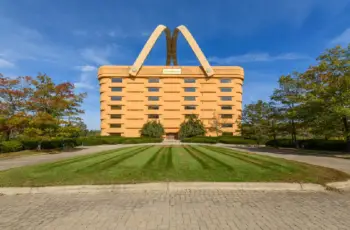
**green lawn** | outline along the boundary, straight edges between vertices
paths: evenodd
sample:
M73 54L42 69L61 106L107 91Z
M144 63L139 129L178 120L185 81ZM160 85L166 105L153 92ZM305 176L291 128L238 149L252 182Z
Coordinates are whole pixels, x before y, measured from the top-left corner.
M137 146L72 158L57 162L12 169L0 172L0 186L37 186L91 184L108 184L165 181L206 181L231 182L309 182L322 184L328 182L348 179L350 175L331 169L286 160L247 153L211 146Z

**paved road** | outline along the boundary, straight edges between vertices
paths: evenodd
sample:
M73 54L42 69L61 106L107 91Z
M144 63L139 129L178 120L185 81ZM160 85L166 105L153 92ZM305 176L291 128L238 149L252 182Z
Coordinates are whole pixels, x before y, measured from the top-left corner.
M316 193L296 192L209 191L164 192L98 193L94 194L36 195L0 196L0 229L33 229L37 230L44 229L116 229L120 230L127 229L135 230L140 229L221 229L267 229L271 230L300 229L330 230L334 229L349 229L350 223L350 193L320 192Z

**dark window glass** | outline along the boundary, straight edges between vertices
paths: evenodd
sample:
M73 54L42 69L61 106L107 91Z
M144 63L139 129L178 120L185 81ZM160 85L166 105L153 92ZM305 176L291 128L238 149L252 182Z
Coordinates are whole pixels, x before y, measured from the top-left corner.
M121 124L110 124L110 128L121 128Z
M232 92L232 88L221 88L221 92Z
M222 127L233 127L232 123L224 123L223 122Z
M149 78L148 81L148 83L159 83L159 78Z
M112 78L112 83L122 83L122 78Z
M157 114L150 114L149 113L148 118L154 119L158 119L159 117L159 115Z
M224 106L221 106L221 109L224 110L232 110L232 106L226 106L228 105Z
M109 133L110 136L121 136L121 133Z
M184 81L184 83L195 83L196 81L196 79L190 78L185 78Z
M222 113L221 118L232 118L232 114L223 114Z
M148 92L159 92L159 88L153 87L149 88L148 87Z
M196 114L185 114L185 118L196 117L197 119L198 115Z
M195 101L196 99L196 97L194 96L185 96L184 99L186 101Z
M121 101L122 99L122 97L120 96L111 96L111 100L114 101Z
M148 108L150 110L159 110L159 106L157 105L149 105Z
M148 99L148 101L159 101L159 97L157 96L149 96Z
M196 92L196 88L192 87L186 87L185 90L185 92Z
M232 97L230 96L221 96L221 100L224 101L232 101Z
M122 87L113 87L111 88L112 92L122 92Z
M120 105L111 105L111 110L121 110L122 108L122 106Z
M196 108L196 106L194 105L186 105L185 108L185 110L195 110Z
M111 114L110 117L112 119L121 119L122 115L120 114Z
M231 83L231 79L220 79L220 83Z

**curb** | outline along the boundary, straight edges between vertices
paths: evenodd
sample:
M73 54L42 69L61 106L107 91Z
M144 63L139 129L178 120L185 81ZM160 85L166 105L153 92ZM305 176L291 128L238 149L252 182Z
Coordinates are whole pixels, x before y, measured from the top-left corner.
M179 182L171 182L167 183L152 183L132 184L110 185L90 185L68 186L37 187L4 187L0 188L0 194L3 195L37 194L64 194L87 193L114 192L148 192L152 191L167 192L205 190L211 191L215 190L236 191L311 191L326 191L326 188L321 185L316 184L282 183L239 183L229 183L195 182L187 182L183 183ZM338 182L327 184L327 186L334 187L338 189L350 189L350 180L346 182Z
M341 190L350 191L350 180L346 180L348 181L340 182L336 182L328 183L327 186L328 186L335 189Z

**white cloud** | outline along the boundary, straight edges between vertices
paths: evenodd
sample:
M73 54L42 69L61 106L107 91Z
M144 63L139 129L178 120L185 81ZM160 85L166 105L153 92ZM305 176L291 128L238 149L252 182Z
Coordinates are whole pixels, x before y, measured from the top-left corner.
M0 58L0 68L11 68L15 66L15 64L7 60Z
M82 66L78 66L75 68L81 71L84 72L96 71L98 69L94 66L90 65L86 65Z
M333 39L332 39L330 43L333 45L348 45L350 42L350 28L347 28L345 31L338 36Z
M221 64L232 64L236 63L255 62L267 62L285 60L294 60L309 59L311 58L305 55L294 53L290 53L280 54L275 56L271 55L268 53L246 53L248 54L234 56L224 57L210 57L207 59L211 62Z
M78 82L75 82L74 84L76 88L81 89L90 89L90 90L95 88L93 82L97 83L96 82L97 78L97 68L94 66L89 65L85 65L83 66L77 66L76 69L77 69L81 72L79 78ZM97 85L98 87L98 84Z
M85 60L93 62L94 64L101 65L107 65L111 63L108 60L109 55L110 57L110 48L106 47L108 48L103 49L95 48L87 48L83 50L82 49L81 55Z

